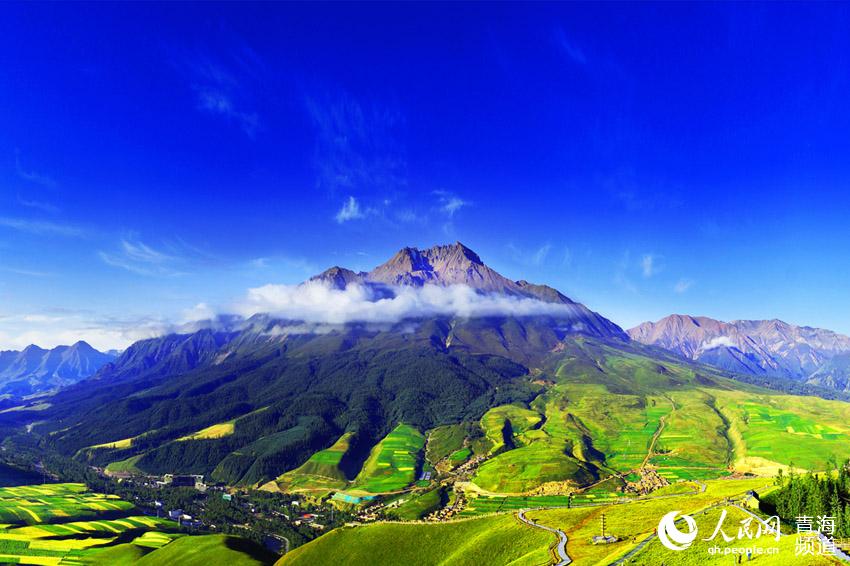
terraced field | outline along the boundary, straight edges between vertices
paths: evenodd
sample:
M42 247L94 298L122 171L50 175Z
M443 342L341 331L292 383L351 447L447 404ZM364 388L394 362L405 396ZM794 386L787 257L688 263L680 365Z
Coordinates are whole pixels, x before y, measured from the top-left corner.
M36 486L25 486L0 488L0 523L19 524L35 524L67 519L71 517L95 517L131 511L133 505L114 496L88 493L82 484L47 484Z
M132 504L112 496L88 492L83 484L46 484L0 488L0 562L44 565L115 564L141 563L166 564L177 555L169 547L179 544L184 552L194 548L207 548L207 552L195 553L208 564L215 563L255 564L266 563L272 558L253 543L232 537L228 543L219 536L190 536L181 532L176 522L139 514ZM191 539L187 544L179 539Z
M397 491L405 488L416 480L416 473L420 466L425 439L423 435L413 427L404 424L400 424L375 446L356 478L351 491L361 491L371 493L385 493Z

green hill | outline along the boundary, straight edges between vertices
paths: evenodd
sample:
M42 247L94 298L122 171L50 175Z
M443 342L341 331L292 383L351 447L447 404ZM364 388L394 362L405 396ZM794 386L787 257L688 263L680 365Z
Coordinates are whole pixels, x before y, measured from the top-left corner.
M337 529L285 555L277 564L281 566L332 564L402 564L443 565L518 564L538 565L547 563L549 555L548 548L554 539L551 534L523 525L512 514L440 524L377 524Z
M144 565L180 564L182 566L208 566L212 564L226 564L234 566L247 566L272 563L276 556L254 543L238 537L222 535L204 535L206 536L183 537L171 543L144 556L137 564Z
M370 493L383 493L396 491L407 487L416 480L416 474L420 467L425 440L422 434L413 427L400 423L396 428L376 445L357 476L352 489L356 491L364 491Z
M321 492L344 488L348 483L346 475L342 468L342 462L351 447L351 440L354 433L345 433L330 447L315 453L301 466L278 477L268 489L278 489L282 491L293 492L307 491L312 492L316 491Z

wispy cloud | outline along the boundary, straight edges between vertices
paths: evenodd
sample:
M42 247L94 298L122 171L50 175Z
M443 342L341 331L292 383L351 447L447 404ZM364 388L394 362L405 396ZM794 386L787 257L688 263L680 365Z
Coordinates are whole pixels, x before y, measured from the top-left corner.
M55 188L57 185L56 181L51 177L42 173L34 171L29 169L25 169L21 163L20 156L20 152L16 150L15 153L15 163L16 171L19 177L24 180L33 183L49 188Z
M632 260L631 252L627 250L623 255L616 265L614 273L614 282L623 289L631 293L635 294L639 293L637 287L632 280L630 275L634 270L634 264Z
M110 266L120 268L136 274L150 276L173 276L183 274L177 267L185 262L183 258L165 253L155 249L141 241L135 240L122 239L117 250L109 252L101 251L98 254L102 261Z
M552 244L545 244L539 248L532 254L531 258L532 264L539 265L543 264L552 248Z
M256 112L245 112L236 108L230 95L218 88L207 86L198 86L196 89L198 97L198 106L200 110L220 115L237 123L241 128L245 134L252 138L256 135L259 127L259 118Z
M695 283L692 279L684 278L680 278L674 286L674 292L678 294L683 294L687 292Z
M443 190L438 190L433 192L437 197L440 211L451 218L462 208L470 206L470 202L465 200L457 195L451 192Z
M52 214L59 212L59 208L56 206L48 202L26 199L18 195L18 203L23 206L28 208L35 209Z
M37 235L69 237L84 237L88 232L84 229L75 225L63 224L49 221L12 217L0 217L0 227L9 228L18 231Z
M5 267L0 267L0 270L9 273L30 277L50 277L54 275L52 273L20 268L4 266Z
M659 263L659 256L652 254L644 254L641 259L641 271L644 278L650 278L656 274L661 270Z
M235 39L230 49L215 56L209 53L185 55L176 62L176 67L187 78L196 97L196 108L201 112L220 117L237 125L249 138L254 138L262 128L260 117L254 106L254 86L265 78L265 67L257 54L243 41Z
M360 205L356 198L352 196L349 196L335 216L336 222L341 224L351 220L360 219L364 218L366 216L365 212L361 210Z
M328 192L332 196L340 192L361 196L370 195L375 200L393 195L405 189L407 184L407 163L405 150L400 131L404 125L404 118L398 110L376 104L363 105L346 94L335 96L305 98L306 107L316 132L316 140L314 162L317 174L317 187Z
M522 248L513 243L508 243L507 249L514 261L523 265L537 267L543 265L549 256L553 247L551 243L544 244L536 248L528 249Z
M580 65L587 65L588 61L583 50L570 40L562 27L556 27L554 35L554 41L564 55L566 55L571 61Z

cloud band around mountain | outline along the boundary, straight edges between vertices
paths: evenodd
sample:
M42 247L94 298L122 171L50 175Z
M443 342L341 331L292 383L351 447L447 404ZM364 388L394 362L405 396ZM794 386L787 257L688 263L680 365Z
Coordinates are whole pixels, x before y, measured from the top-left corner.
M340 324L351 322L395 322L408 318L438 315L460 316L470 318L488 316L532 316L547 315L570 318L578 314L575 305L550 303L531 298L483 294L466 285L409 287L392 287L390 292L367 285L350 285L344 290L335 289L320 282L310 282L300 285L270 284L250 289L244 299L233 306L232 311L246 317L261 313L271 314L283 318L317 323Z

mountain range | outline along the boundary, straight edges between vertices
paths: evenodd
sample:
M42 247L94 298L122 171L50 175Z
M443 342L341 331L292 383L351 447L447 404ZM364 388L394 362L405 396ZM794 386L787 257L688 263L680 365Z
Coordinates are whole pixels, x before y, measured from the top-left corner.
M506 491L522 492L565 479L583 485L610 474L612 467L628 467L618 440L624 426L652 432L648 419L667 406L677 412L668 449L684 455L685 447L678 448L675 422L710 422L711 466L720 471L732 458L722 405L730 410L743 399L771 395L785 408L805 395L846 398L843 394L787 377L713 368L693 355L713 351L702 343L728 336L719 330L684 340L673 323L665 341L648 326L631 337L614 323L550 287L509 279L490 268L468 247L458 243L426 249L405 248L371 271L361 273L335 266L303 283L343 291L354 285L368 286L376 303L418 289L464 285L482 296L506 299L505 304L527 301L549 306L526 316L514 310L476 315L438 311L386 321L312 325L277 312L218 319L195 330L138 341L88 379L51 394L47 402L28 401L0 413L0 428L26 431L27 439L96 467L153 474L197 473L230 485L260 485L275 481L333 445L346 447L337 472L343 483L372 472L371 456L401 423L423 433L458 426L459 441L484 448L475 453L489 459L481 484L523 477L525 482ZM821 357L841 368L842 337L808 330L799 336L818 342ZM546 462L545 472L516 473L519 455L531 452L528 462ZM515 441L509 435L527 419L546 424ZM838 383L835 372L824 370L823 385ZM498 415L518 411L523 415L503 422ZM487 439L503 436L503 448ZM484 425L495 418L495 434ZM815 349L800 344L794 352ZM687 458L704 459L697 451Z
M635 341L664 348L687 358L733 372L754 375L781 377L846 391L850 385L850 338L829 330L789 324L779 320L740 320L725 322L701 316L672 315L655 322L646 322L628 331L629 336Z
M104 353L97 350L84 341L79 341L69 346L58 346L52 349L44 349L32 344L21 351L0 351L0 394L9 394L21 396L70 385L95 374L102 367L116 358L115 352Z

